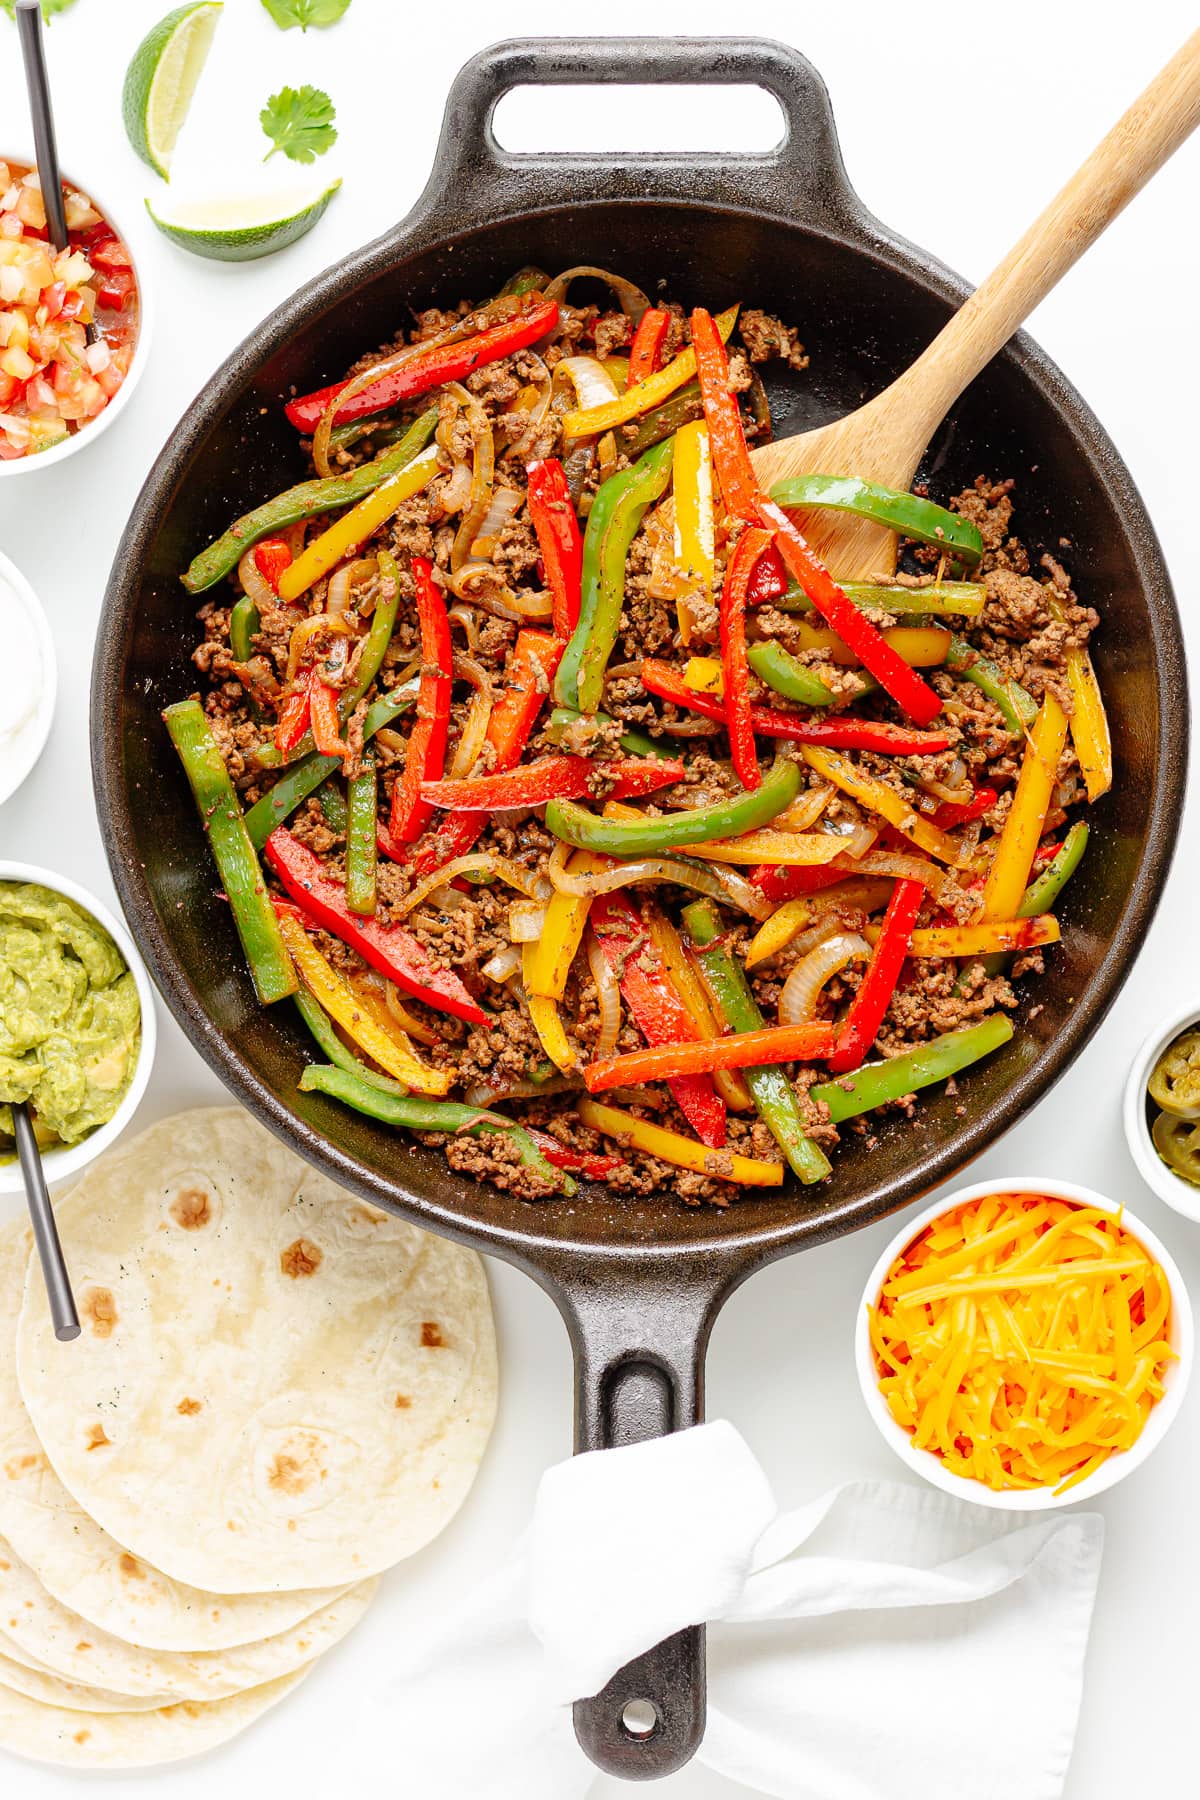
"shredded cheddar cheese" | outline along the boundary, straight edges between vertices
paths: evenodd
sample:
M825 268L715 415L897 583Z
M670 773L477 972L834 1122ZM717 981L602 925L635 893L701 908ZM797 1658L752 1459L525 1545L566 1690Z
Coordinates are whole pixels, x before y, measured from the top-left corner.
M995 1193L965 1204L929 1225L892 1263L868 1319L879 1385L897 1422L952 1472L998 1489L1053 1487L1057 1493L1088 1477L1115 1451L1131 1448L1163 1389L1164 1370L1174 1354L1168 1340L1171 1298L1164 1272L1115 1218L1102 1211L1035 1194Z

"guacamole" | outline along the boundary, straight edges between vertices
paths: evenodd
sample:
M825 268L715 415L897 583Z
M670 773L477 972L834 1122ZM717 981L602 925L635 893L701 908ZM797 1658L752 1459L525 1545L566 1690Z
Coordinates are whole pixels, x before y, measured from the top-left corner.
M0 881L0 1156L12 1155L12 1115L3 1102L29 1101L41 1143L73 1143L113 1117L131 1082L140 1048L140 1004L134 979L111 938L93 918L65 897L39 885Z

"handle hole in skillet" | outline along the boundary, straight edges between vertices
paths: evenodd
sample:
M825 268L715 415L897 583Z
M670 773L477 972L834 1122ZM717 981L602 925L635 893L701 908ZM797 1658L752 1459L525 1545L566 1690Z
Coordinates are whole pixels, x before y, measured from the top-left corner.
M748 154L762 156L778 150L786 133L779 101L765 90L752 84L635 86L586 84L559 87L526 85L513 88L498 100L492 127L501 149L512 154L636 154L640 152Z
M644 1742L654 1735L660 1722L657 1708L652 1701L642 1698L635 1698L626 1703L621 1715L621 1725L626 1735L635 1741Z

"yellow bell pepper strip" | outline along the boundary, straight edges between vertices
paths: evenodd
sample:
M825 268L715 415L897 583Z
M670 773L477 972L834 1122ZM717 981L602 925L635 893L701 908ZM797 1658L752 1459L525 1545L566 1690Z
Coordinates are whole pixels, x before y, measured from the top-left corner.
M735 837L690 846L688 855L702 860L752 866L763 863L787 867L822 867L842 855L845 849L845 839L829 832L806 833L758 830Z
M1058 764L1066 744L1069 720L1054 694L1047 693L1031 730L1013 798L985 883L981 913L982 919L1013 919L1021 904L1054 789Z
M756 790L703 806L656 817L645 816L635 820L600 818L575 802L553 799L546 808L545 825L553 835L580 848L618 856L656 855L661 850L694 846L751 830L768 822L789 805L799 792L800 771L794 762L778 760Z
M699 968L727 1028L734 1032L755 1031L763 1026L762 1016L743 971L722 940L720 916L710 902L701 899L684 908L683 920L693 943ZM821 1148L805 1133L794 1088L783 1070L777 1067L758 1067L745 1070L745 1080L761 1118L773 1135L794 1173L808 1186L830 1175L831 1165Z
M578 1064L577 1053L567 1037L561 1018L558 1001L548 997L530 994L527 998L529 1014L543 1048L557 1069L564 1074L570 1074Z
M885 628L881 633L883 640L911 667L934 667L946 663L953 634L941 627L896 626ZM824 653L831 662L847 667L860 666L860 660L843 642L835 631L800 619L794 626L796 646L798 650L814 650Z
M785 1165L709 1149L699 1141L614 1108L585 1098L577 1102L577 1114L583 1124L626 1147L638 1150L668 1163L744 1187L776 1187L782 1185Z
M374 1062L408 1087L426 1095L445 1095L456 1080L453 1071L433 1069L421 1062L403 1031L388 1032L364 1010L349 983L335 970L308 935L297 911L285 902L275 902L280 931L304 984L323 1009Z
M697 692L724 697L724 670L719 659L707 656L696 656L690 658L684 669L684 680L687 686Z
M407 500L427 486L439 470L437 445L431 445L396 474L388 478L308 545L279 578L279 595L285 603L293 602L365 541Z
M707 426L702 419L686 425L676 434L673 479L675 563L697 587L703 598L711 602L715 578L715 529L711 448ZM684 597L675 602L682 644L690 644L691 615Z
M522 980L528 994L559 1000L563 996L570 968L581 942L591 903L590 897L580 897L557 891L546 905L544 926L538 939L523 946ZM580 851L567 863L567 873L586 874L609 866L606 860Z
M265 1005L296 993L297 977L275 916L258 859L219 747L213 737L199 700L192 698L167 707L162 716L192 790L258 996Z
M854 1072L810 1088L810 1098L827 1106L833 1123L838 1124L954 1074L1012 1039L1014 1027L1007 1015L995 1014L972 1026L933 1039L929 1043L895 1057L862 1066Z
M813 922L815 910L809 897L801 894L783 902L761 926L748 946L743 964L747 970L777 954Z
M650 940L660 957L669 979L702 1038L716 1038L721 1033L705 987L696 968L688 956L678 932L671 921L653 901L642 900L642 917ZM713 1083L722 1099L735 1110L753 1110L755 1103L743 1077L737 1070L714 1070Z
M908 840L939 860L953 867L961 863L961 846L956 840L918 814L897 791L884 782L862 770L837 753L822 747L803 745L802 754L811 767L851 797L889 823ZM1016 903L1007 913L998 916L1012 916Z
M371 1068L351 1051L336 1032L330 1019L306 988L301 986L293 997L301 1016L320 1048L332 1063L351 1074L367 1085L401 1096L409 1093L405 1084Z
M645 380L637 383L616 398L591 409L568 412L562 420L565 438L587 437L613 430L657 406L696 376L696 360L694 351L690 347L684 350L667 365ZM714 322L723 341L727 341L735 325L738 308L734 306L718 316Z
M1051 913L1043 913L1035 917L981 922L975 924L917 929L912 933L911 954L916 957L975 957L997 952L1018 952L1060 941L1060 931L1057 919ZM871 943L876 941L880 930L878 926L868 925L863 933Z
M795 1026L776 1026L738 1033L713 1040L692 1040L660 1044L589 1064L582 1070L589 1092L599 1092L615 1086L635 1086L648 1082L692 1077L722 1068L749 1068L793 1062L807 1062L832 1056L834 1047L834 1026L822 1023L807 1023Z
M1066 650L1066 674L1072 695L1073 705L1069 729L1084 778L1089 803L1093 804L1111 788L1113 775L1113 758L1110 732L1105 709L1089 651L1081 646L1074 646ZM1052 617L1059 621L1065 620L1065 608L1058 596L1050 596L1048 604Z
M505 1132L526 1166L536 1171L554 1189L570 1197L577 1191L575 1181L567 1173L551 1165L525 1129L503 1115L458 1102L389 1094L362 1082L344 1068L315 1064L305 1067L298 1085L301 1091L326 1094L383 1123L419 1131L478 1134L484 1131Z

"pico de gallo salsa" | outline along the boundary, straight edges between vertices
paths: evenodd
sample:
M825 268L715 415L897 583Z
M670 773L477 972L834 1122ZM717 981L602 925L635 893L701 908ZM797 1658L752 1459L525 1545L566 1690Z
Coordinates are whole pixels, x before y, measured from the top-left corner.
M64 199L69 245L57 252L48 238L45 208L37 170L0 159L0 460L14 460L44 452L83 428L110 404L129 373L138 331L138 289L128 249L86 195L64 183Z

